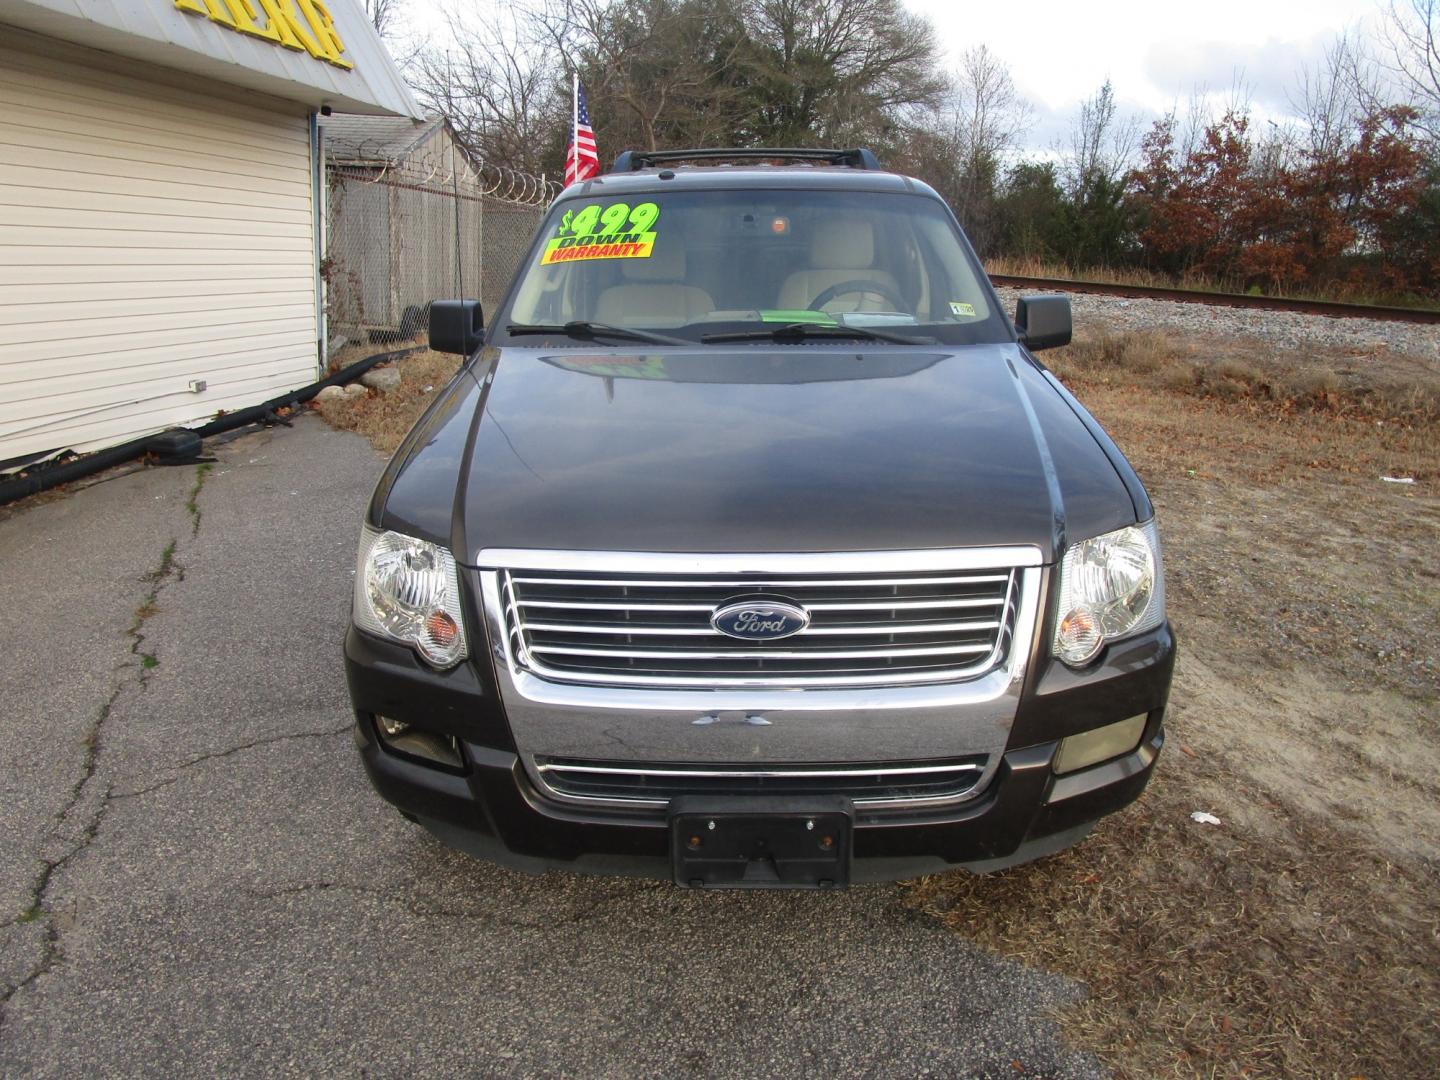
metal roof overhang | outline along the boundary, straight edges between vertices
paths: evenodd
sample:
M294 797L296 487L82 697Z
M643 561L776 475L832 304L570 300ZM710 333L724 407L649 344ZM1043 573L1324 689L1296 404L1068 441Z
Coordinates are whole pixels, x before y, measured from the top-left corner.
M368 19L353 0L328 0L328 6L345 44L344 58L354 66L348 71L303 53L246 35L177 9L173 0L0 0L0 34L6 25L265 94L317 108L328 105L337 111L421 117L421 110Z

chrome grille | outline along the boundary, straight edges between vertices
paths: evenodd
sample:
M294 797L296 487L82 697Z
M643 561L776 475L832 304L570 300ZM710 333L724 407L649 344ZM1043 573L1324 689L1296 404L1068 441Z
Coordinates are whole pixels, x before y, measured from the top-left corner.
M832 765L724 765L598 761L537 757L532 762L543 787L552 795L564 799L598 803L613 802L662 806L680 796L709 794L769 796L838 795L849 797L857 805L872 807L958 800L973 794L985 772L987 757L974 756L956 760Z
M595 684L695 686L859 686L951 681L976 677L1003 661L1013 632L1023 572L1018 567L1003 565L952 570L798 573L708 573L598 570L506 569L497 574L511 654L517 666L554 680ZM769 641L738 640L712 629L709 617L720 606L753 596L796 604L811 614L810 626L795 636Z

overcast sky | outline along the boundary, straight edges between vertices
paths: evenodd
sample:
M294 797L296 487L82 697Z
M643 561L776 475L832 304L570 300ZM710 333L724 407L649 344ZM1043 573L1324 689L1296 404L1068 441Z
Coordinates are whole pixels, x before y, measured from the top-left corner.
M1194 87L1207 87L1217 99L1225 97L1237 79L1244 82L1257 117L1278 119L1288 114L1301 64L1315 64L1339 31L1374 21L1381 9L1379 0L1202 0L1188 4L1161 0L1030 0L1025 4L947 0L904 0L908 8L929 16L952 63L965 49L984 43L1007 63L1020 91L1036 109L1036 123L1027 140L1032 149L1044 149L1057 140L1065 141L1081 102L1110 77L1122 110L1154 118L1178 103L1183 109Z

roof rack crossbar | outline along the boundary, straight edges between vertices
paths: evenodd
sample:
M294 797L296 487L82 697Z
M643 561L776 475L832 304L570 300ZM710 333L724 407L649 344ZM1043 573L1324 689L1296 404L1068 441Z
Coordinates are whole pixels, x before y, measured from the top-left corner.
M638 151L626 150L618 156L611 171L617 173L637 171L669 162L701 160L772 159L781 158L808 161L816 161L868 170L880 170L880 165L874 153L864 147L847 149L750 147L736 149L714 148L679 150Z

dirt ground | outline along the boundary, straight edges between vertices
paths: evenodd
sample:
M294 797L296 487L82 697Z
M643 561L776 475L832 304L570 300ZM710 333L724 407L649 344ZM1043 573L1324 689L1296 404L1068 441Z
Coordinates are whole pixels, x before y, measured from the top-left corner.
M1092 997L1061 1017L1070 1038L1100 1054L1121 1076L1432 1077L1440 1057L1440 640L1433 622L1440 613L1440 366L1431 358L1334 351L1284 354L1236 340L1170 341L1155 334L1107 335L1101 330L1045 358L1125 449L1146 482L1161 521L1170 612L1181 646L1168 720L1169 740L1154 781L1137 805L1105 821L1084 844L1060 856L985 879L958 872L908 883L909 900L981 944L1085 981ZM401 360L402 390L319 408L329 418L390 451L457 365L452 357L422 353ZM1219 826L1191 820L1197 810L1216 815Z
M946 874L911 884L912 900L984 944L1087 981L1093 997L1064 1018L1068 1032L1127 1076L1243 1076L1432 1077L1440 1060L1440 747L1440 651L1433 621L1440 612L1439 428L1429 407L1440 381L1435 362L1415 357L1268 354L1234 341L1166 342L1151 336L1101 343L1092 338L1057 356L1054 366L1128 453L1156 503L1164 543L1169 607L1181 648L1168 718L1169 741L1154 782L1137 806L1102 823L1090 840L1064 855L988 879ZM1219 826L1192 821L1194 811L1213 813Z

